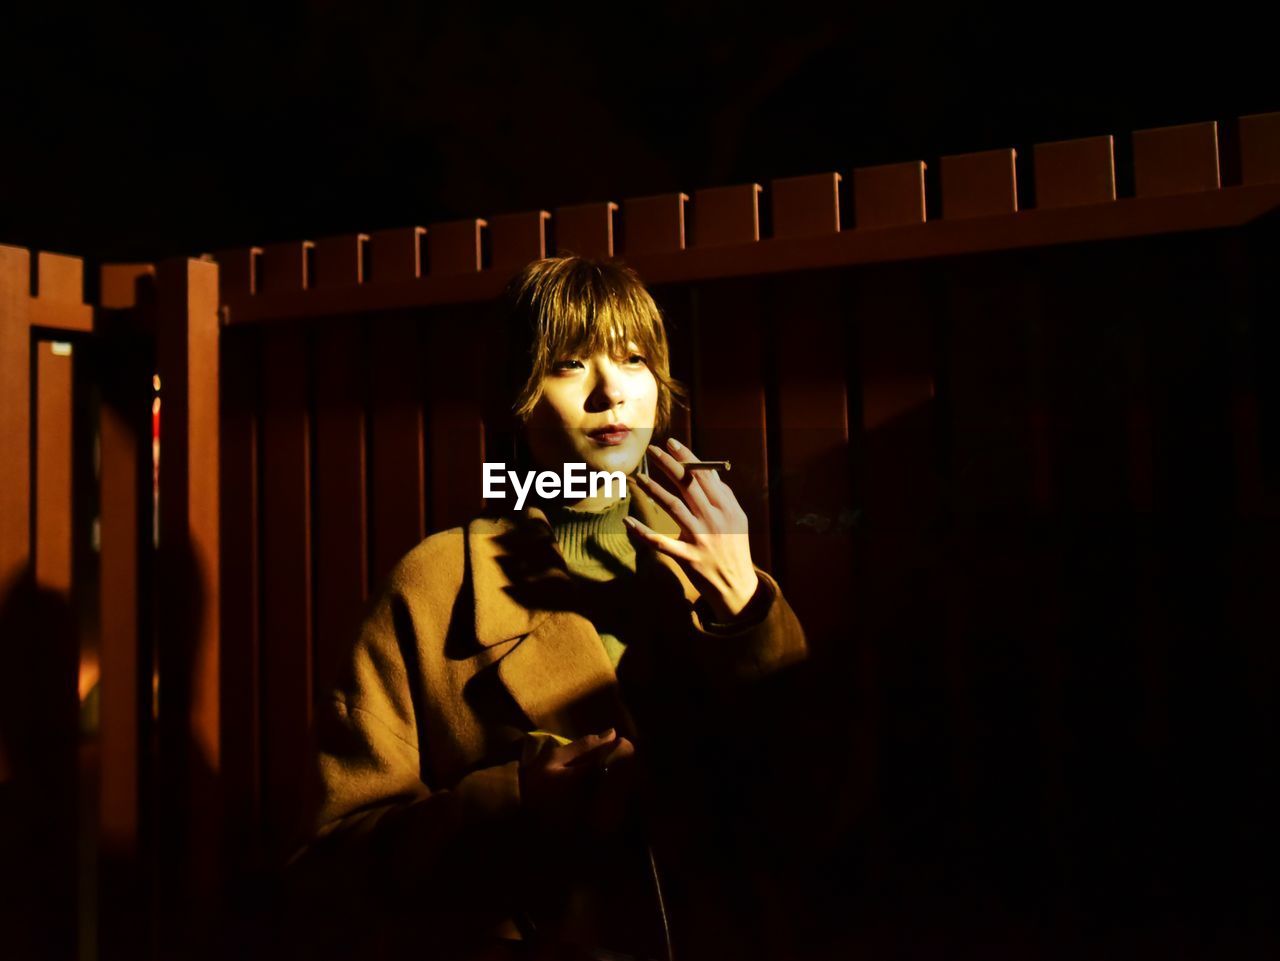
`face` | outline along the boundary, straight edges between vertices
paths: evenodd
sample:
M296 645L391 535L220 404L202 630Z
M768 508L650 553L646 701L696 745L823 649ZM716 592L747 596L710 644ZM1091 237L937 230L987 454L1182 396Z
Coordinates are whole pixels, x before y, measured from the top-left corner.
M639 464L653 435L658 401L658 381L633 342L626 353L617 357L601 352L593 356L567 354L556 359L542 383L542 393L527 422L526 435L533 458L542 468L556 470L565 462L585 462L587 471L620 471L630 475ZM619 424L623 429L615 431L603 430Z

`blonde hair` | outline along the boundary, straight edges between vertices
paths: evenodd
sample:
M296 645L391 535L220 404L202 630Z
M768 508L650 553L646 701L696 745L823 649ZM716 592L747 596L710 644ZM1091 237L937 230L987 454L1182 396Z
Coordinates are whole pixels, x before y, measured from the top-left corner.
M665 433L669 426L674 402L687 406L687 389L670 375L668 343L661 312L635 271L618 261L566 255L532 261L515 276L507 288L508 320L513 327L511 347L520 353L509 361L515 388L511 412L521 424L526 423L541 396L543 379L551 372L553 363L567 354L593 354L603 351L615 357L629 350L629 342L635 344L657 381L658 390L655 435Z

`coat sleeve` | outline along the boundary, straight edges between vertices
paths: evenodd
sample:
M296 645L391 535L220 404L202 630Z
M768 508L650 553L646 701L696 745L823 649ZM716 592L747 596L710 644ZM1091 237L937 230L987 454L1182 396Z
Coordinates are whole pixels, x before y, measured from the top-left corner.
M710 610L701 599L693 606L686 643L704 678L715 689L722 692L732 692L786 666L807 659L808 649L803 628L775 579L756 566L759 583L756 593L734 622L725 626L712 623Z
M337 682L316 708L317 784L312 794L309 840L290 862L291 892L305 916L321 919L326 928L338 928L349 941L353 931L411 920L419 944L451 945L488 932L511 914L518 893L525 885L529 837L519 792L518 759L474 769L450 785L434 783L419 750L419 726L408 665L417 663L417 632L432 629L431 612L411 608L404 594L392 586L374 606Z

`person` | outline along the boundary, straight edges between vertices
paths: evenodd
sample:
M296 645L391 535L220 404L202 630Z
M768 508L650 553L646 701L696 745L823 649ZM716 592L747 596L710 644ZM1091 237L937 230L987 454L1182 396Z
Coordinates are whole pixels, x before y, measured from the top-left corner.
M570 462L624 474L627 483L580 496L497 501L465 525L430 535L400 561L371 607L339 675L317 707L316 791L308 818L314 834L290 866L313 881L303 914L326 924L325 946L339 956L669 958L682 933L694 931L716 892L699 888L690 853L718 816L705 753L737 691L808 655L804 631L776 581L752 561L745 513L718 470L685 470L695 452L665 434L685 388L671 377L662 315L637 275L618 261L562 256L534 261L514 278L503 301L508 334L505 369L515 442L514 467L557 471Z

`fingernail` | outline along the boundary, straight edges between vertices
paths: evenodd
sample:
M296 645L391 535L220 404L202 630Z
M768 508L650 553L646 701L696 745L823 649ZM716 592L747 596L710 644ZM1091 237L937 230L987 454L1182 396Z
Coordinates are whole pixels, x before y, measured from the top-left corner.
M611 727L600 733L599 737L606 740L612 738L615 733L615 728Z
M674 450L682 450L683 446L673 437L668 438L668 445Z

